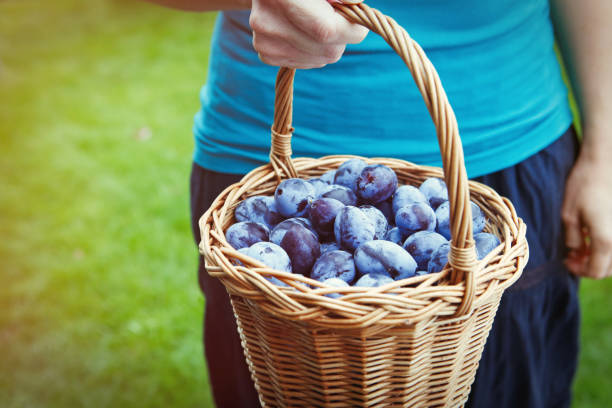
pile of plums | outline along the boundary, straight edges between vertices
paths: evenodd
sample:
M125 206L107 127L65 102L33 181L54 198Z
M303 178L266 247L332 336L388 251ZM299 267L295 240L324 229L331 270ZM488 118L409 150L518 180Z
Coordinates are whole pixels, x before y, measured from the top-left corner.
M303 275L335 287L350 286L375 287L397 280L441 271L447 263L451 237L450 230L448 192L444 181L438 178L428 178L419 186L406 185L398 186L398 177L391 168L380 164L369 165L356 157L345 162L336 170L330 170L318 178L306 180L295 178L284 180L278 185L273 196L252 196L241 202L235 209L236 222L226 230L226 239L234 248L274 269ZM501 243L495 235L483 231L487 221L479 206L471 202L474 236L479 260ZM279 285L286 285L280 280L270 277L271 281Z

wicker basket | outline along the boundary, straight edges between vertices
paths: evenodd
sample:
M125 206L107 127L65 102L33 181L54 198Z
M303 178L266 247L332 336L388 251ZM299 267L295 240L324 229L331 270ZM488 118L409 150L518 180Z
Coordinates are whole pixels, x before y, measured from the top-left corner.
M402 183L418 184L428 177L445 177L451 205L451 228L453 239L447 267L441 272L407 279L376 288L333 288L305 277L273 270L233 249L224 239L224 232L234 221L234 209L241 200L254 195L272 195L282 177L318 177L353 156L330 156L319 159L303 158L291 159L293 69L281 68L278 73L270 163L254 170L220 194L200 220L202 239L200 245L208 273L222 281L230 296L247 362L262 405L275 407L302 406L352 407L356 406L457 407L466 401L484 345L504 290L519 278L528 257L524 223L516 215L511 203L486 186L467 180L456 120L435 70L420 48L396 22L363 4L355 5L335 5L337 11L351 21L362 25L382 36L404 60L411 72L435 124L445 170L387 158L363 159L369 163L382 163L394 169ZM476 261L472 231L470 198L481 207L489 219L487 230L500 238L502 244L480 261ZM263 276L274 276L291 286L279 288ZM323 295L332 292L344 294L336 300Z

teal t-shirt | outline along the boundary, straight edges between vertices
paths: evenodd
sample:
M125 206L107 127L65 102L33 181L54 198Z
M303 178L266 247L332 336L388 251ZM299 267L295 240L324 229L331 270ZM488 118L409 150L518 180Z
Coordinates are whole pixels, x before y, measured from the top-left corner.
M379 0L372 0L369 5L394 18L423 48L437 70L457 117L469 177L474 177L512 166L552 143L568 128L572 120L565 87L553 46L554 38L547 0ZM441 160L434 127L420 94L403 62L378 35L370 32L362 43L348 46L340 61L320 69L297 70L294 83L293 146L294 156L317 157L330 154L354 154L371 157L395 157L417 163L440 166ZM274 101L274 85L277 68L263 64L253 49L247 11L219 13L211 47L208 79L200 94L202 109L196 114L194 130L196 142L194 161L204 168L224 173L244 173L268 161Z

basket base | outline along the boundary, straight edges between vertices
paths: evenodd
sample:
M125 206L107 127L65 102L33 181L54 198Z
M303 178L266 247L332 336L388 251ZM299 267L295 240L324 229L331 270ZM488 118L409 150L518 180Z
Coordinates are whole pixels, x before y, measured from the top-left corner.
M346 335L340 331L313 327L306 323L284 320L260 310L254 302L237 296L230 296L247 362L263 407L461 407L467 399L485 343L501 298L501 293L463 319L423 321L415 325L393 328L373 336Z

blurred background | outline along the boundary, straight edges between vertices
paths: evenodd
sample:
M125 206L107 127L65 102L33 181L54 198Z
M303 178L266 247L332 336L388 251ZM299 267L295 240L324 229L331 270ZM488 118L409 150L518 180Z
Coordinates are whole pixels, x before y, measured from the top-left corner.
M196 283L196 250L189 227L188 180L193 144L192 119L199 106L198 90L205 81L209 42L215 15L178 12L143 3L106 0L0 0L0 407L212 407L201 346L202 297ZM612 407L612 306L612 280L601 282L582 281L581 290L583 313L582 347L579 372L575 387L575 407Z

